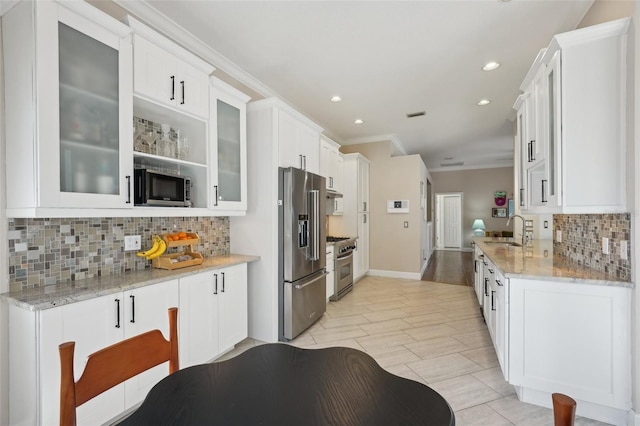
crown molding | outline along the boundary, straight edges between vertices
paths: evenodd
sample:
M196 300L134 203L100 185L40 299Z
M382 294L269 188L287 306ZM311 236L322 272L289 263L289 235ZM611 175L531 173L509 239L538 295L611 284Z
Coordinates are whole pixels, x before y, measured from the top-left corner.
M233 78L266 98L271 97L280 97L277 93L267 86L236 65L223 55L216 51L172 20L165 15L161 13L145 0L136 1L126 0L112 0L118 5L138 19L164 35L222 71L228 74Z

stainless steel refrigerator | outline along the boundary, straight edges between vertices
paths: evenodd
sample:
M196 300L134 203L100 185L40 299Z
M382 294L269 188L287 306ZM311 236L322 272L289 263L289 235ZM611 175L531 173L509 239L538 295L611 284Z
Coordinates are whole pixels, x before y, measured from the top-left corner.
M279 195L278 199L280 227L279 240L279 273L280 278L279 289L279 340L291 340L305 330L321 317L326 310L326 250L325 207L326 199L325 178L296 168L279 168Z

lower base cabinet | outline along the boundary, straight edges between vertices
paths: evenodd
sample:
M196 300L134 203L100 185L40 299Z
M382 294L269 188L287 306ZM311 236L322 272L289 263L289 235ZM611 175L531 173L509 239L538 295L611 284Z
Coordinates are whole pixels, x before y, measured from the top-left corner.
M515 386L521 400L551 406L550 392L559 392L567 394L577 401L577 414L613 424L626 424L627 411L631 408L630 311L631 289L621 287L539 281L509 278L509 337L510 341L509 368L509 382Z
M182 368L211 361L221 354L233 348L235 344L247 337L248 330L247 277L247 268L246 263L230 267L197 274L180 279L180 302L179 345L180 367Z
M567 394L577 401L576 414L611 424L627 424L627 412L631 409L631 288L563 281L524 279L511 275L507 278L481 249L476 248L477 271L484 275L480 287L476 281L476 287L483 305L482 310L504 378L515 387L518 398L522 401L551 408L551 394L555 392Z
M335 259L334 246L327 246L326 253L326 269L327 273L326 280L326 296L327 300L334 295L335 265Z
M164 282L39 311L31 311L9 304L9 364L9 424L14 425L55 425L59 424L60 366L58 345L67 341L75 341L74 369L76 380L80 377L89 354L129 337L154 329L160 329L167 339L169 335L168 307L178 307L178 332L180 368L209 361L232 348L246 337L248 328L247 301L247 264L241 264ZM109 390L77 408L77 425L104 424L142 401L153 386L168 374L168 363L163 363Z
M154 329L159 329L168 337L168 308L178 305L178 279L40 311L30 311L11 305L9 310L10 332L10 370L9 375L10 425L54 425L59 423L60 369L58 345L67 341L75 341L74 368L76 380L80 377L89 354L131 336ZM164 363L113 388L77 408L77 425L94 425L104 423L142 401L152 386L168 374L168 366Z

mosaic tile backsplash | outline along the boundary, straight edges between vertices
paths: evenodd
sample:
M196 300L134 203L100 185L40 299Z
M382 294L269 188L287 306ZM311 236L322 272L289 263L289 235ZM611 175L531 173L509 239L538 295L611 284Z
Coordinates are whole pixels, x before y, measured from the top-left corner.
M8 228L10 292L23 289L107 275L118 274L129 271L151 268L151 262L136 255L136 251L124 251L124 235L142 235L142 248L149 247L152 235L179 231L198 233L200 239L199 243L194 249L205 257L228 254L230 249L229 217L175 217L173 218L97 218L9 219ZM177 247L168 252L179 250Z
M631 265L630 240L631 230L630 214L593 214L553 215L554 243L554 251L558 254L580 264L609 273L622 280L631 280ZM626 259L621 259L620 244L622 240L627 241L628 250ZM602 249L602 237L609 237L609 254L603 254ZM562 234L562 243L555 242L555 230L560 230Z

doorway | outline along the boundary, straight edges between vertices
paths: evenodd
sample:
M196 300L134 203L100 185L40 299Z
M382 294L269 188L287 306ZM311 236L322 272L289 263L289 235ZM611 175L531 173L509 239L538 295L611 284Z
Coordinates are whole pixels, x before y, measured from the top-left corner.
M462 193L443 193L441 194L436 194L436 249L443 250L460 250L462 246Z

